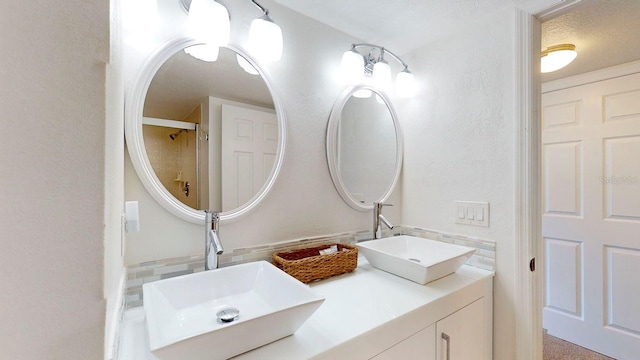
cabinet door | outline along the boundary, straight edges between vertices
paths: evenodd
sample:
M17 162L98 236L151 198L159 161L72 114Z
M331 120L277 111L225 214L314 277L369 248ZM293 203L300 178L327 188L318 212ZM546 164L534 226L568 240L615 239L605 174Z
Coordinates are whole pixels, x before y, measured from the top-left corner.
M481 298L436 323L436 334L437 360L488 360L486 348L485 324L484 313L484 298Z
M396 360L400 359L407 360L435 360L436 351L434 339L436 334L436 325L434 324L418 332L374 357L373 360Z

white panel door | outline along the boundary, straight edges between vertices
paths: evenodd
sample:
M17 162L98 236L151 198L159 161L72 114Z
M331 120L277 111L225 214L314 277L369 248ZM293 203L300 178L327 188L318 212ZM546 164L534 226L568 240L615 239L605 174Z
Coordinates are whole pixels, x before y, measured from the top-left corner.
M276 115L271 112L263 111L222 104L222 146L221 154L222 176L222 208L226 211L237 208L252 199L255 194L261 189L270 175L274 164L278 143L278 128Z
M618 359L640 359L640 73L542 94L544 212L543 219L545 290L545 307L543 311L543 324L550 334Z

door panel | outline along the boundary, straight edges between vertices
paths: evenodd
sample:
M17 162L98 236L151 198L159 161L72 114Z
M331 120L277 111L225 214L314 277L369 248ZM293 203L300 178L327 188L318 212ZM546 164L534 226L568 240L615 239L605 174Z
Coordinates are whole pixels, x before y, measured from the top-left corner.
M545 163L544 179L545 195L545 213L550 214L556 214L581 216L582 211L581 207L582 199L582 146L581 142L563 142L565 143L543 144Z
M606 314L607 318L606 325L619 330L631 336L640 336L640 293L637 288L637 281L632 277L622 275L625 274L640 274L640 251L610 246L605 246L605 256L606 281L605 285L606 293L605 295L607 310Z
M545 307L543 311L543 324L550 334L618 359L633 359L640 351L640 221L640 73L543 94L543 195L544 207L543 220L545 288Z
M261 189L271 174L275 161L278 143L278 132L276 115L271 112L263 111L222 104L222 145L221 150L222 178L222 209L234 209L250 201Z
M560 239L545 238L545 250L548 255L545 272L547 276L545 280L547 285L546 300L546 306L573 316L582 318L582 305L583 297L582 286L584 274L583 273L583 246L582 242L572 241Z

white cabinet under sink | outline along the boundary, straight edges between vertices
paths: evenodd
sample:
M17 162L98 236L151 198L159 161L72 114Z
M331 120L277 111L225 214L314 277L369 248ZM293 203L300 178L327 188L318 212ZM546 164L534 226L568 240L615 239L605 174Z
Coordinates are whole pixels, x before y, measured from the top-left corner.
M436 345L437 359L450 360L488 360L486 347L491 345L491 343L486 344L486 337L484 333L485 325L485 321L492 321L489 319L484 319L483 313L484 303L484 298L481 298L436 323Z
M485 319L484 297L483 297L412 335L376 356L371 360L394 360L398 359L417 360L490 360L491 352L487 350L491 345L491 337L486 334L487 329L486 322L492 319Z
M431 324L431 325L392 347L372 358L372 360L386 360L409 359L436 360L436 324Z

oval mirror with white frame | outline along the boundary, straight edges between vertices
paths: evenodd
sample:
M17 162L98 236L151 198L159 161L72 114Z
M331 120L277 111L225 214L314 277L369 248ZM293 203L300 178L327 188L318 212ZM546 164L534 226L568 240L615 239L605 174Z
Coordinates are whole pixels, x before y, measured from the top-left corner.
M153 54L142 68L127 99L125 118L125 132L128 151L134 167L143 185L155 200L168 211L184 220L199 224L204 224L204 210L220 211L220 221L235 219L251 210L264 198L273 185L282 165L285 150L286 128L284 111L267 74L253 58L241 48L231 44L220 48L217 61L203 61L188 54L185 50L200 44L196 39L180 38L169 42Z
M373 202L384 202L391 194L397 183L402 165L403 147L401 132L395 111L388 97L374 88L366 85L350 86L342 92L333 107L329 118L326 141L328 165L333 182L338 192L345 202L356 210L365 211L373 209Z

